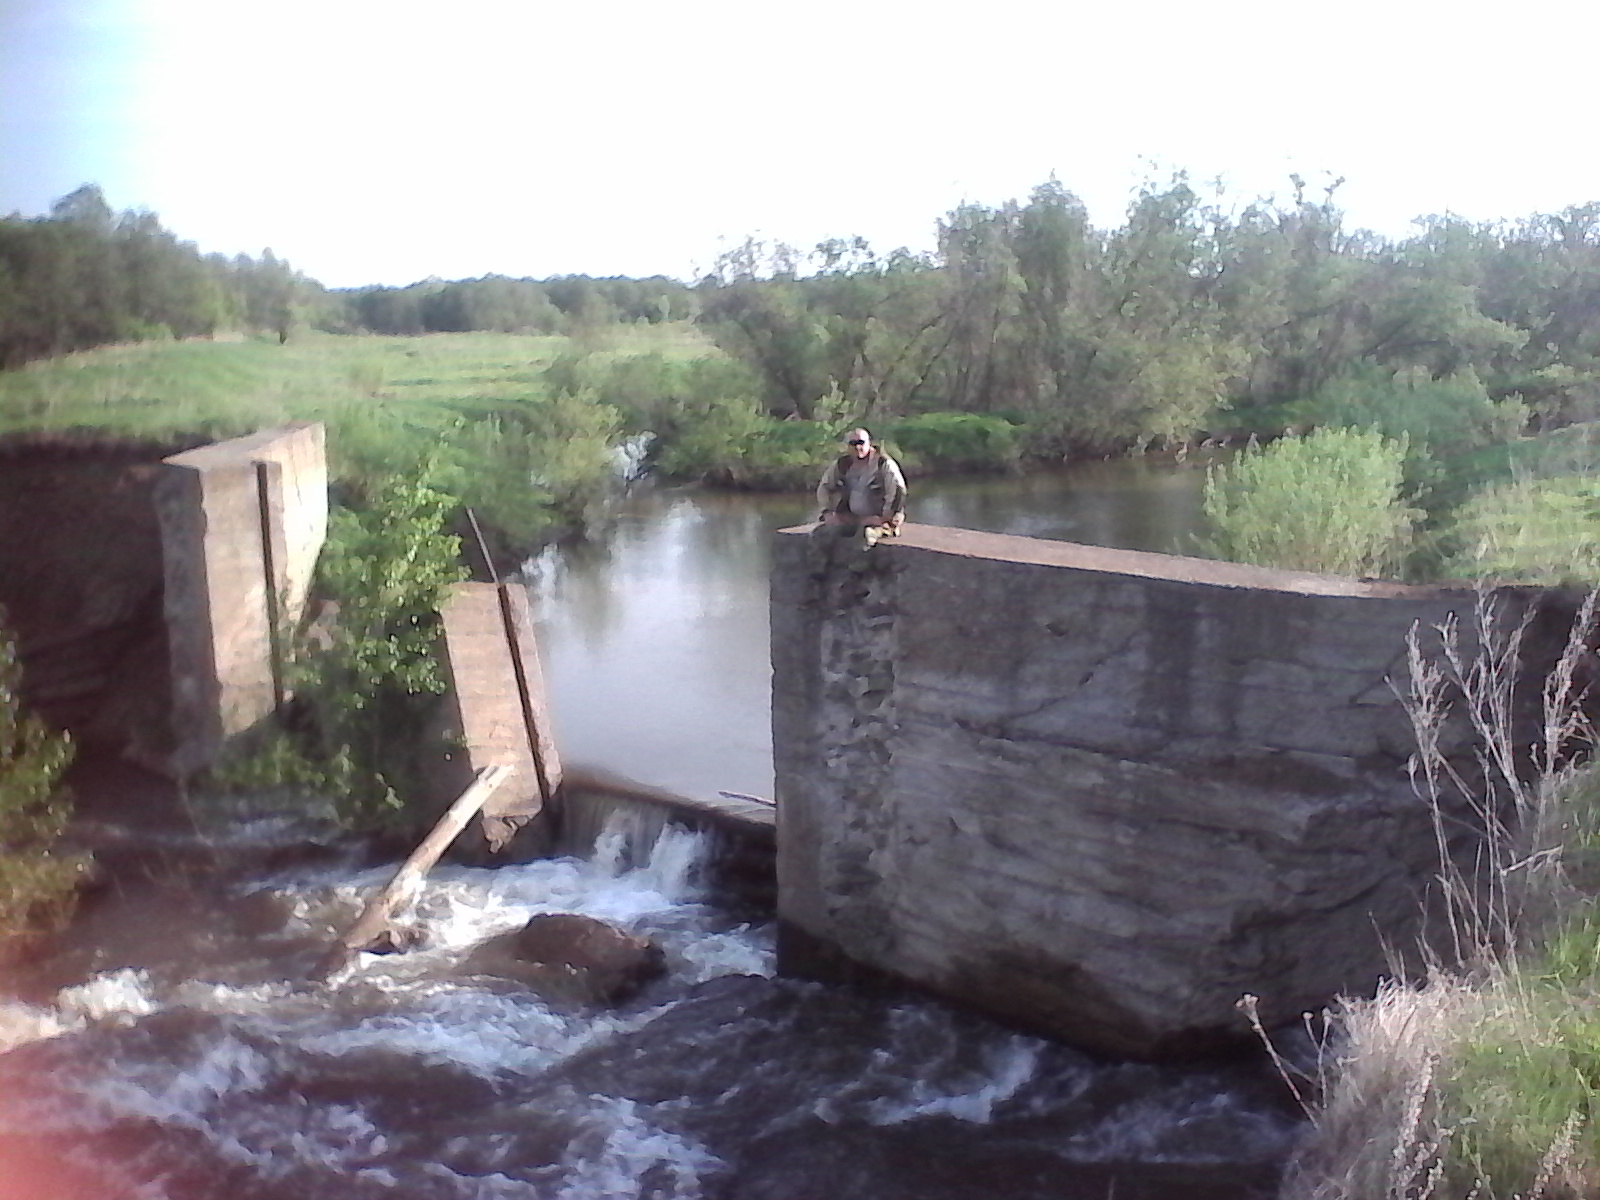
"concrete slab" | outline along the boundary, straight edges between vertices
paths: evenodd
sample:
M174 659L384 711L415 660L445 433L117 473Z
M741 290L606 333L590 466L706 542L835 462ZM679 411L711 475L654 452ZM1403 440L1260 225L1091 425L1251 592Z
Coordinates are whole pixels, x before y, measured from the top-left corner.
M429 770L430 789L440 811L465 789L478 769L503 761L513 767L513 774L483 809L482 828L492 850L505 842L516 828L538 816L562 784L560 759L551 734L547 703L529 606L523 589L510 584L464 583L456 585L442 610L442 658L449 688L441 709L439 736L450 749Z

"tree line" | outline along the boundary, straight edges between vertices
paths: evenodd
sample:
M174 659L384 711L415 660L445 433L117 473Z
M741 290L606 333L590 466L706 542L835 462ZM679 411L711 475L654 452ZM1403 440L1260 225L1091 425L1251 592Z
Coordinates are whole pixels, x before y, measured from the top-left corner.
M1182 178L1142 188L1119 229L1095 229L1080 201L1054 180L1022 202L961 206L940 221L935 253L878 255L862 240L826 242L808 253L752 241L722 257L702 290L703 318L722 347L757 370L773 414L812 419L831 406L865 420L939 410L993 414L1025 427L1036 452L1065 454L1187 439L1219 427L1272 431L1317 420L1330 408L1365 403L1390 421L1401 408L1449 423L1492 423L1510 401L1534 430L1592 420L1600 411L1600 202L1511 223L1475 224L1448 215L1422 219L1414 236L1394 241L1347 228L1333 188L1313 198L1298 179L1289 203L1258 202L1235 214L1209 203Z
M1600 202L1511 222L1473 223L1448 215L1420 219L1415 234L1395 240L1348 228L1333 186L1315 195L1297 178L1291 198L1227 210L1179 177L1142 187L1118 228L1096 229L1079 199L1054 179L1001 206L962 205L940 220L932 253L879 252L861 238L833 239L808 250L750 239L728 251L693 285L667 278L486 278L328 291L266 252L258 259L201 255L145 212L114 213L92 185L59 200L45 218L0 218L0 365L110 342L156 336L194 336L230 326L287 335L299 323L334 332L398 334L484 330L570 334L617 323L697 322L747 373L758 409L770 419L892 421L939 413L967 413L1015 427L1025 454L1053 457L1183 441L1222 429L1268 432L1323 423L1370 424L1432 446L1471 449L1515 426L1535 432L1596 419L1600 403Z
M546 334L572 334L616 324L654 324L695 319L700 309L695 291L683 282L661 276L643 278L566 276L541 280L490 275L481 278L455 281L429 280L402 287L371 286L330 293L334 304L323 327L333 332L365 332L394 335L479 331Z
M254 329L286 337L295 322L317 308L324 290L266 250L259 257L204 255L163 227L155 214L137 209L115 213L98 187L86 185L55 202L46 216L30 218L13 215L0 218L0 368L116 342L211 335L220 330Z

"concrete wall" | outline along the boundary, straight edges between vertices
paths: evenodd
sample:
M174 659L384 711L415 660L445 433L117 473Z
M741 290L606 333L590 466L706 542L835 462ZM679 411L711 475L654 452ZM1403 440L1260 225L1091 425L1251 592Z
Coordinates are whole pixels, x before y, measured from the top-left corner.
M1233 1006L1246 991L1259 996L1269 1023L1373 984L1385 968L1384 938L1401 944L1415 932L1418 900L1438 869L1432 829L1405 773L1412 733L1388 680L1404 680L1407 629L1473 609L1473 593L1318 577L1196 560L911 525L901 539L866 551L788 530L777 537L772 595L773 720L779 825L780 965L789 972L837 977L861 966L912 981L1046 1033L1118 1053L1157 1055L1200 1049L1246 1029ZM1446 747L1463 750L1463 728L1444 730ZM1507 594L1514 610L1531 597Z
M323 426L314 424L284 427L191 450L165 459L153 493L161 531L165 614L169 637L175 745L165 762L152 764L181 777L211 764L229 740L254 728L272 713L284 697L282 638L299 622L327 519L327 482Z
M443 665L448 686L435 736L445 749L429 770L429 786L436 806L441 812L467 787L478 770L502 761L513 765L514 774L484 806L481 825L489 850L499 850L519 827L539 816L562 783L562 767L552 736L530 607L523 587L464 582L456 585L441 612ZM546 830L535 829L532 840L543 843Z
M31 433L0 438L0 609L16 639L23 672L22 700L26 708L56 727L70 730L81 752L162 755L171 750L160 533L152 496L162 459L186 445L100 436Z

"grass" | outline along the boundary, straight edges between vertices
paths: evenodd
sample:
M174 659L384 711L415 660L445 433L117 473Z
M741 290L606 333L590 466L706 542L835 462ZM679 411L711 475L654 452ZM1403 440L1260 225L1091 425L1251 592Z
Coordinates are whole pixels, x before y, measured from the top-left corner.
M85 427L155 437L173 434L235 435L289 421L323 421L329 430L330 469L337 482L365 492L389 474L412 472L433 461L439 481L519 542L532 543L551 525L574 520L590 490L606 475L618 415L603 403L559 397L544 373L553 362L577 349L596 365L646 355L685 361L721 355L690 326L619 326L587 339L580 348L568 337L480 333L395 337L304 334L281 346L274 340L162 342L108 347L0 373L0 431Z
M11 635L0 625L0 965L25 952L38 936L61 928L71 914L84 865L77 856L59 852L57 842L71 814L70 800L58 789L58 780L73 756L69 740L21 712L18 696L21 675Z
M1594 596L1580 610L1566 648L1545 686L1544 725L1530 758L1515 740L1510 704L1523 625L1507 622L1486 595L1470 635L1444 626L1436 652L1424 656L1413 638L1410 707L1418 736L1418 781L1441 829L1441 887L1447 899L1458 962L1435 965L1422 981L1391 980L1374 998L1343 1001L1333 1016L1338 1039L1328 1058L1313 1130L1290 1169L1282 1196L1292 1200L1592 1200L1600 1189L1600 766L1570 764L1571 751L1595 745L1585 718L1583 675L1596 629ZM1476 730L1485 781L1469 785L1439 753L1435 736L1452 708L1466 714ZM1482 826L1478 858L1470 867L1443 856L1443 830L1454 791L1471 800Z
M1370 577L1396 571L1411 547L1417 513L1403 497L1406 444L1368 430L1326 429L1301 437L1287 437L1263 447L1252 445L1230 463L1208 471L1203 507L1213 533L1203 546L1213 557L1285 569Z

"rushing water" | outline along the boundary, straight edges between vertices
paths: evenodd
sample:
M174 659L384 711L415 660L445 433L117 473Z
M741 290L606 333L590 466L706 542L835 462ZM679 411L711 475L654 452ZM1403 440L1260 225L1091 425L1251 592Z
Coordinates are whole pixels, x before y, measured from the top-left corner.
M644 487L627 498L609 537L544 555L527 572L542 625L540 640L560 745L566 758L693 796L727 790L762 796L773 794L769 719L768 580L771 534L814 515L809 496L749 496ZM1016 478L985 478L915 485L909 513L918 522L1164 552L1188 552L1197 533L1204 472L1202 464L1125 459Z
M362 955L324 986L305 981L322 948L387 874L333 848L308 856L297 818L276 817L203 843L170 835L112 893L93 900L69 945L0 1011L0 1200L960 1200L1237 1198L1266 1195L1299 1126L1273 1082L1254 1064L1178 1069L1101 1062L928 1001L771 978L771 929L710 905L700 890L703 842L672 827L646 835L610 825L589 854L492 869L439 868L410 918L417 941L401 954ZM544 653L566 755L682 790L768 791L765 560L770 530L806 516L803 501L639 492L606 545L542 565L533 578L544 616ZM1146 471L1144 512L1130 515L1113 497L1136 469L918 491L916 518L1160 548L1181 544L1193 524L1197 475ZM589 1008L484 972L470 954L483 940L550 911L586 914L651 938L664 949L668 973L619 1008ZM242 862L301 861L281 871L214 869L232 855Z
M641 853L627 854L613 829L587 859L565 858L491 870L443 868L430 881L416 911L421 943L401 955L365 955L324 987L300 982L325 937L385 875L335 863L222 886L160 879L121 898L119 910L148 932L133 952L110 930L91 951L117 964L36 1003L0 1003L0 1151L0 1196L22 1200L343 1200L357 1199L654 1200L927 1200L990 1197L1184 1197L1263 1195L1296 1127L1258 1073L1241 1067L1185 1071L1103 1063L923 1000L863 995L821 985L771 979L768 930L737 923L698 898L698 837L670 829ZM544 999L523 987L475 973L464 957L474 944L542 912L583 912L653 938L664 948L670 972L621 1009L594 1011Z

